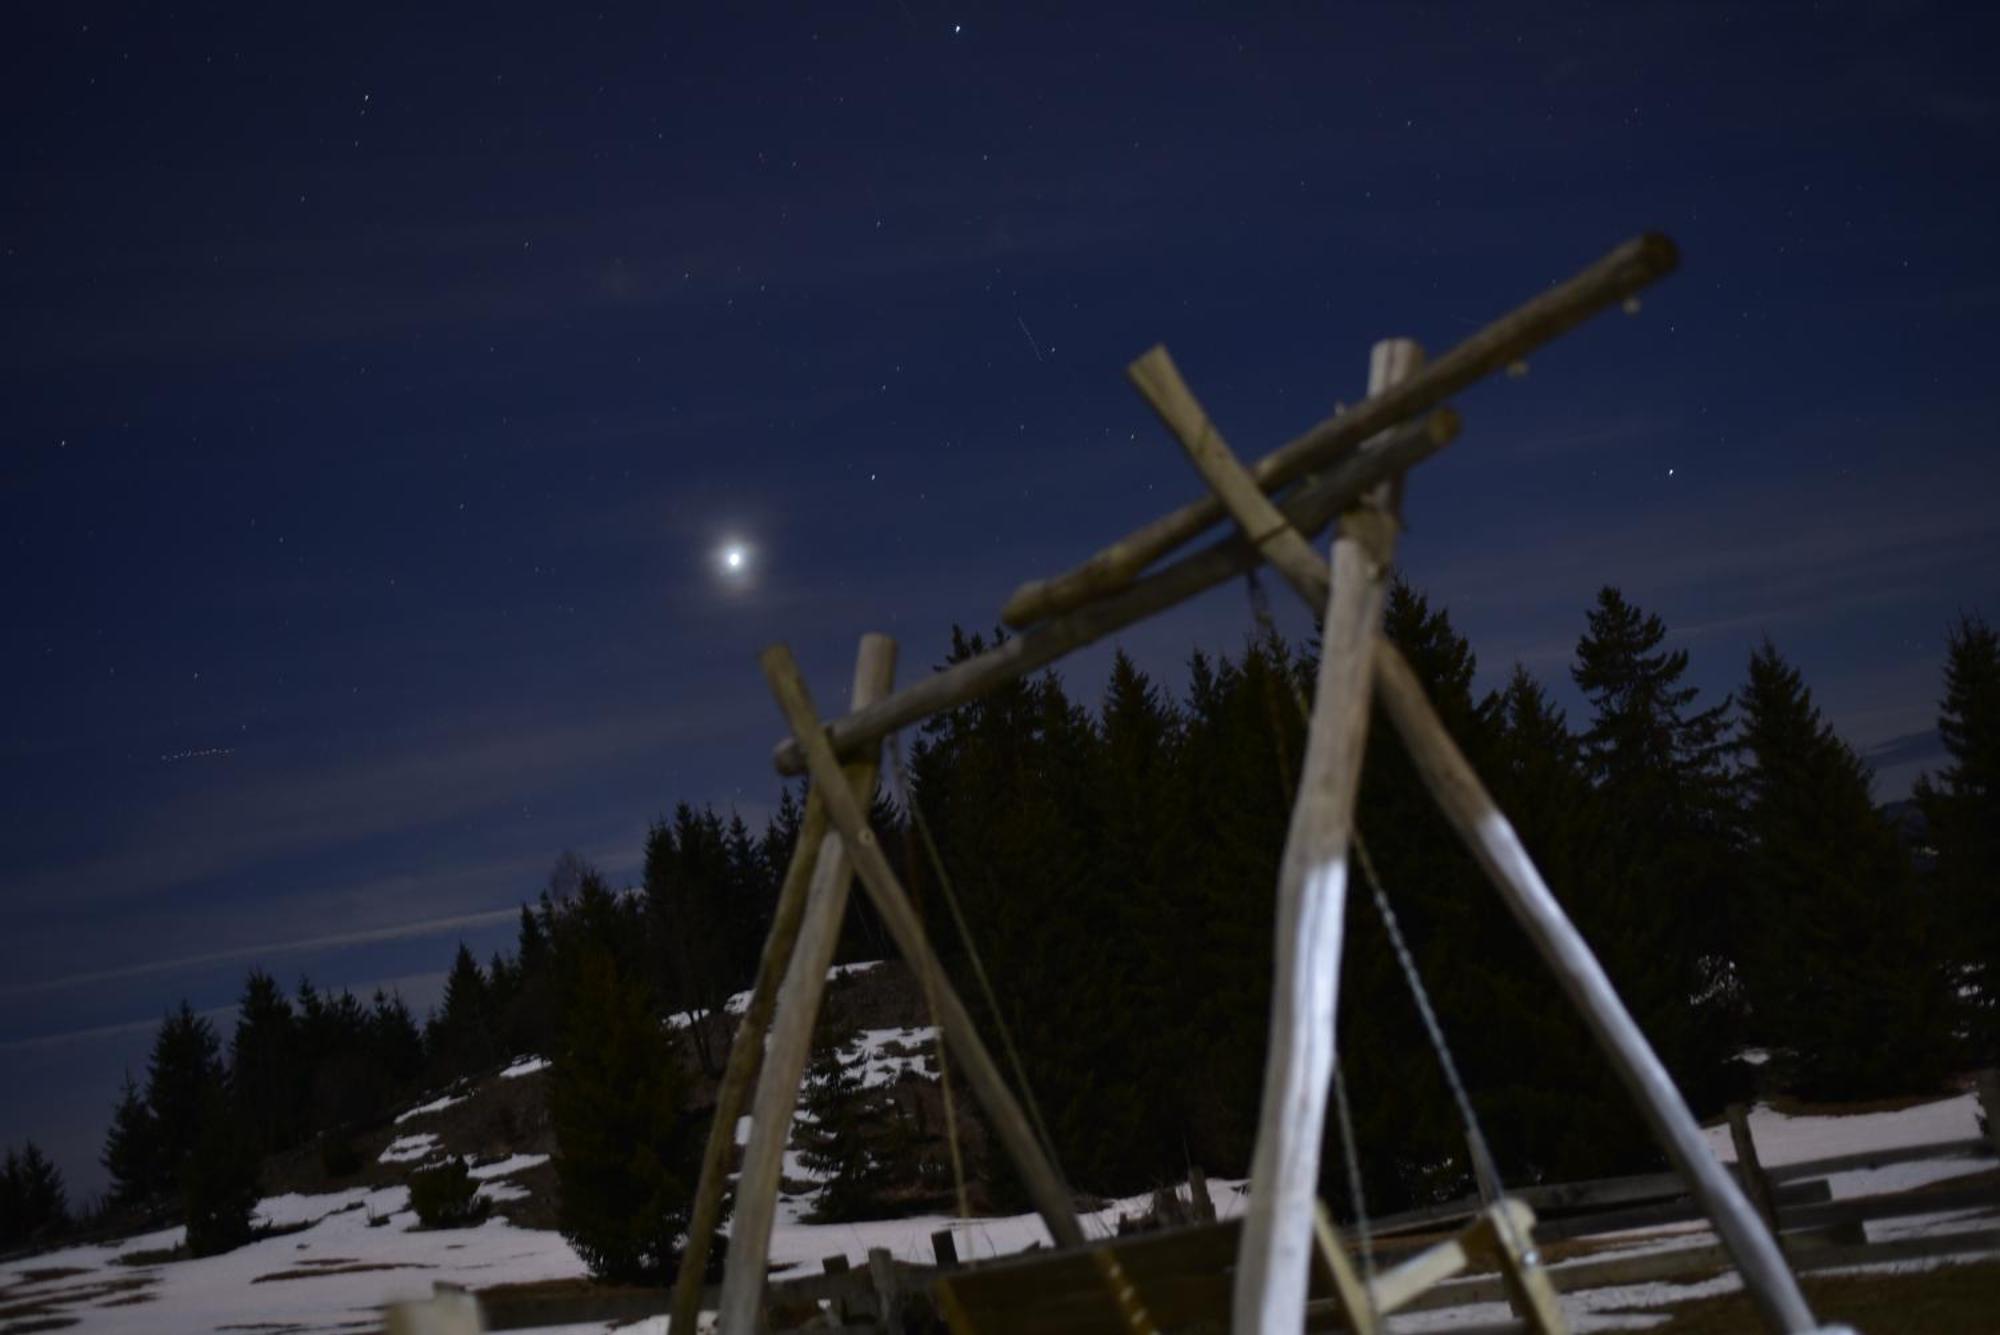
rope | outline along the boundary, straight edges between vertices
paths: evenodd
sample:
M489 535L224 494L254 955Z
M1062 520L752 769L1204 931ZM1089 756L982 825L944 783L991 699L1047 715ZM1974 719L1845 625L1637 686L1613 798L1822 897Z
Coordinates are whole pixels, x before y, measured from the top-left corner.
M903 759L899 733L890 734L888 749L899 797L915 825L993 1021L1032 1125L1048 1161L1062 1174L1055 1149L990 980L967 923L931 828L916 800ZM960 1195L963 1204L962 1166L955 1141L952 1147L955 1172L960 1174ZM939 1035L940 1071L943 1075L943 1042ZM949 1117L949 1084L945 1085Z
M1467 1093L1427 991L1357 824L1350 834L1354 852L1371 892L1371 902L1383 927L1456 1106L1473 1161L1473 1171L1482 1199L1504 1196L1504 1189L1483 1130ZM1372 1283L1374 1274L1371 1240L1358 1169L1358 1159L1341 1068L1336 1054L1334 1092L1349 1180L1365 1267ZM1275 640L1276 632L1262 588L1253 571L1249 575L1251 610L1266 638ZM1520 1237L1508 1212L1500 1211L1499 1224L1516 1252L1532 1265L1537 1258L1531 1241ZM1287 674L1300 716L1310 725L1310 710L1297 679Z

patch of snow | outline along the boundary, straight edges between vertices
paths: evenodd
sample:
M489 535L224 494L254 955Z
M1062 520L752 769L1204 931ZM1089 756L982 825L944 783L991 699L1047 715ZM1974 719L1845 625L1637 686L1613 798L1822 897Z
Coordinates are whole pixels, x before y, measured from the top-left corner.
M449 1094L412 1108L396 1115L394 1122L399 1125L414 1118L435 1113L465 1101L470 1096L466 1094Z
M378 1157L378 1162L387 1163L415 1162L428 1156L439 1148L439 1137L431 1132L398 1137L385 1147Z
M539 1072L547 1068L550 1063L545 1057L529 1056L516 1059L514 1063L500 1072L500 1078L507 1079L519 1078Z
M551 1156L547 1154L515 1154L503 1160L470 1168L469 1175L477 1180L492 1180L511 1176L548 1162Z

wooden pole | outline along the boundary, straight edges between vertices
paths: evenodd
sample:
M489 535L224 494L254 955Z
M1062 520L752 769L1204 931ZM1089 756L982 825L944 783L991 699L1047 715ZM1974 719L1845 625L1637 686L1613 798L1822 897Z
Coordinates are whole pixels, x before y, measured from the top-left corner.
M1815 1331L1815 1321L1776 1242L1734 1181L1714 1157L1678 1089L1632 1019L1595 956L1562 909L1506 820L1430 705L1413 670L1394 647L1382 641L1375 651L1376 682L1383 704L1438 805L1493 883L1584 1019L1664 1149L1685 1178L1733 1258L1762 1314L1773 1329L1791 1332Z
M871 1248L867 1255L869 1269L875 1292L879 1319L883 1330L889 1335L904 1335L900 1280L891 1253L885 1248Z
M823 792L830 819L873 904L904 959L931 991L939 1026L1021 1178L1056 1246L1081 1246L1086 1241L1067 1188L1035 1138L1023 1110L1003 1080L974 1023L929 944L927 934L867 824L865 809L836 781L840 768L827 732L815 714L807 689L788 648L780 643L767 648L759 658L777 701L803 750L813 785Z
M1372 659L1394 540L1394 520L1371 504L1343 514L1333 550L1331 592L1324 621L1322 657L1304 764L1280 870L1271 1025L1249 1199L1234 1278L1232 1330L1270 1335L1303 1328L1313 1247L1319 1155L1332 1068L1350 835L1368 723ZM1414 343L1397 340L1378 345L1371 363L1371 393L1379 393L1422 357Z
M840 755L848 755L932 714L980 696L1001 683L1028 674L1074 650L1186 600L1260 564L1258 549L1236 534L1172 563L1107 597L1039 625L993 649L942 670L867 708L825 724L832 746ZM1419 422L1401 425L1297 489L1279 508L1301 534L1315 533L1374 487L1442 449L1456 437L1460 420L1450 408L1440 408ZM785 738L774 749L774 766L784 775L804 773L803 755L795 738Z
M802 1077L809 1058L812 1035L844 918L853 872L837 833L824 834L776 1002L751 1107L751 1134L738 1175L731 1247L719 1304L719 1326L725 1330L751 1330L761 1307L768 1251L783 1163ZM858 708L884 696L892 687L896 642L883 634L862 637L855 668L853 699ZM872 753L845 766L840 781L857 802L867 803L874 791L880 756ZM817 784L809 792L819 797Z
M1409 380L1319 424L1259 461L1251 471L1257 487L1268 492L1331 463L1383 429L1437 404L1486 375L1515 364L1535 348L1603 310L1625 300L1678 266L1678 250L1666 236L1652 232L1624 243L1593 264L1485 327ZM1020 586L1003 607L1002 618L1010 626L1023 627L1087 603L1131 582L1141 570L1225 517L1224 506L1211 494L1145 525L1066 573Z
M731 1044L708 1134L687 1237L675 1283L671 1309L673 1329L692 1330L696 1325L705 1273L735 1147L735 1129L760 1058L779 983L789 963L804 912L806 894L828 825L818 795L809 792L797 840L780 892L771 928L764 943L750 999ZM853 695L857 705L868 702L859 689Z

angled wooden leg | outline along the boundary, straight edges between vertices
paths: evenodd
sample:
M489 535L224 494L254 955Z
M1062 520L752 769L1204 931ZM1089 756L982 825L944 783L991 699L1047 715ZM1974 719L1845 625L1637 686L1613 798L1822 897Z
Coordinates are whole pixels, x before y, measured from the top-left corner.
M1540 1335L1563 1335L1568 1329L1553 1287L1541 1265L1532 1240L1534 1212L1522 1202L1504 1198L1489 1206L1467 1232L1463 1240L1469 1252L1490 1254L1496 1262L1512 1306L1522 1316L1528 1328Z
M807 893L828 824L818 796L809 793L796 845L783 882L770 930L763 947L751 996L730 1047L705 1148L689 1229L674 1287L671 1311L673 1329L691 1330L695 1327L712 1240L719 1221L735 1140L735 1131L763 1050L764 1034L772 1016L778 985L790 961L803 916Z
M1314 1220L1315 1238L1319 1254L1330 1275L1334 1290L1351 1332L1355 1335L1374 1335L1379 1326L1373 1295L1357 1273L1322 1202L1316 1202Z
M826 833L822 838L783 975L768 1038L762 1037L762 1059L751 1109L751 1135L740 1169L730 1253L719 1305L719 1322L723 1330L749 1330L760 1309L782 1165L802 1075L810 1054L811 1037L845 911L852 871L838 834ZM896 644L887 635L864 635L857 658L853 695L857 708L887 695L892 686ZM865 803L873 792L878 766L877 747L847 765L838 779L839 786ZM808 796L825 810L824 796L816 782Z
M1085 1239L1066 1185L1034 1136L1020 1104L1004 1082L971 1017L945 975L921 922L868 826L865 808L837 781L840 766L788 648L774 644L760 656L765 674L806 760L813 784L823 793L831 821L868 894L902 956L931 990L942 1035L951 1048L1057 1246L1082 1246Z

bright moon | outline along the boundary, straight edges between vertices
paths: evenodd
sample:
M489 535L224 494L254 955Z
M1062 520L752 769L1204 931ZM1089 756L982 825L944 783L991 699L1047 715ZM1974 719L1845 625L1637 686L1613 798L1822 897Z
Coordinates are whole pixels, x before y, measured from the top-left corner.
M726 542L716 549L714 557L718 574L731 583L749 580L752 564L752 551L748 543L738 540L732 540Z

